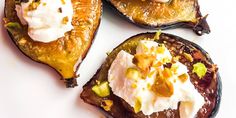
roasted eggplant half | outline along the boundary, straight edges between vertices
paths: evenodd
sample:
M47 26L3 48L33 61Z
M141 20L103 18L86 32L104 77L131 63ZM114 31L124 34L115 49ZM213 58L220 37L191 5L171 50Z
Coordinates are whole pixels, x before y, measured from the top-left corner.
M61 76L67 87L72 87L77 86L76 78L79 76L76 73L80 64L85 57L91 45L95 35L100 23L100 19L102 10L102 5L101 0L76 0L66 1L62 0L54 1L55 3L49 4L51 5L45 3L53 1L41 0L5 0L5 13L4 24L11 38L19 49L27 56L33 60L37 62L45 64L51 67L57 71ZM27 8L30 12L38 8L36 7L45 7L50 10L60 3L57 2L62 2L62 7L67 2L71 2L71 9L72 13L71 18L71 23L70 23L73 27L70 31L63 33L63 36L52 41L48 42L42 42L33 40L29 35L29 25L24 25L21 20L18 16L16 9L16 4L31 2ZM42 24L50 21L49 26L54 23L54 19L50 15L57 17L55 14L49 14L53 12L47 11L46 16L39 14L46 11L40 11L36 13L41 15L34 19L43 20ZM50 31L45 34L53 35L64 29L62 28L54 32L49 32L53 30L47 30ZM64 13L63 8L57 8L58 14ZM68 22L68 17L64 17L63 22ZM42 36L44 31L40 31L39 36ZM48 17L45 19L41 18L43 17Z
M198 0L104 0L112 9L129 21L134 24L145 28L152 29L161 29L176 28L181 27L188 28L192 29L195 33L199 35L203 35L205 33L210 33L210 29L206 21L207 14L206 16L202 16L200 10L198 2Z
M194 43L177 36L169 34L163 33L143 33L132 37L128 39L121 44L112 51L108 56L103 64L97 72L92 78L92 79L83 86L83 90L81 94L81 98L87 103L97 107L101 110L105 112L105 115L110 116L116 118L167 118L165 117L177 118L181 117L180 110L181 102L178 103L177 109L166 109L162 111L150 113L146 116L143 111L140 111L140 103L136 105L136 102L133 107L130 103L129 95L135 94L137 92L132 92L130 88L124 87L129 84L122 83L122 70L117 72L119 74L113 74L113 78L109 78L113 70L110 68L116 69L122 67L119 65L127 65L130 64L125 62L130 57L121 58L123 56L119 56L120 52L124 51L134 56L131 62L135 64L139 67L147 67L144 65L148 65L150 60L145 60L147 58L136 58L135 54L136 54L138 50L137 47L141 41L146 40L151 41L157 43L162 46L164 45L169 51L171 55L173 60L177 59L181 63L187 68L186 72L189 77L189 82L195 90L189 90L193 95L196 90L205 102L199 107L194 115L198 118L209 118L214 117L217 113L220 104L221 98L221 80L218 71L217 67L212 61L207 52L200 47ZM161 86L160 89L153 89L157 91L161 97L167 97L173 94L170 89L174 87L169 87ZM140 71L135 70L134 65L130 70L128 69L124 72L126 73L125 77L129 77L128 72L131 72L132 77L136 78L140 76L140 74L136 73ZM168 69L173 67L173 64L169 63L164 63L163 67ZM141 94L143 99L149 99L147 94ZM133 84L130 84L131 88L136 88L142 85L133 86ZM159 74L157 77L160 75L164 75L168 76L169 71L166 71L166 74ZM121 59L120 64L117 64L117 58ZM128 95L128 98L123 98L122 95L124 94ZM123 86L119 88L111 88L115 86ZM118 78L117 79L116 83L113 82L114 78ZM185 75L178 78L183 78L188 77ZM151 86L158 88L158 84ZM201 99L197 99L197 103L199 103ZM144 61L139 61L139 59L143 59ZM158 105L162 102L157 102ZM130 81L128 80L124 79L124 81ZM149 106L147 110L151 109ZM160 53L163 50L159 50ZM141 72L142 75L146 75ZM188 89L192 89L189 86ZM145 90L143 88L139 90ZM130 99L134 101L136 99ZM139 110L136 110L138 106ZM112 64L116 63L116 65ZM169 85L168 83L165 85Z

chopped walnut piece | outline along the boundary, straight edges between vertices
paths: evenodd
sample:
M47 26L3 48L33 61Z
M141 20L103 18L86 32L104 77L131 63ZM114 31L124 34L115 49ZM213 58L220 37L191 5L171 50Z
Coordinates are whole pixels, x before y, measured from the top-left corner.
M61 13L62 13L62 8L60 8L62 7L58 8L58 12Z
M179 80L183 83L188 79L188 75L185 73L179 76L178 77Z
M61 0L62 4L66 4L65 0Z
M153 84L152 89L153 92L159 96L167 97L171 97L173 95L174 91L174 87L172 83L168 80L166 80L162 78L158 77L155 84Z
M188 61L193 62L194 59L193 58L190 54L186 53L183 53L184 56Z
M30 3L28 7L28 11L32 11L37 9L37 8L40 4L40 0L36 0L38 1L32 1L32 3Z
M133 59L133 63L141 70L142 74L143 76L144 74L144 78L146 77L149 71L151 66L152 66L154 61L155 61L156 57L152 55L140 54L136 54Z
M62 24L67 24L69 20L68 16L64 17L62 20Z

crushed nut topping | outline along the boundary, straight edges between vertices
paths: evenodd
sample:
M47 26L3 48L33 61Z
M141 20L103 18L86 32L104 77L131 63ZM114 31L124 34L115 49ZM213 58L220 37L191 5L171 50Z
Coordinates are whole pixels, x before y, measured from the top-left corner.
M156 59L155 56L151 55L141 54L136 54L135 56L134 54L133 62L142 72L142 73L146 78L146 76L148 73L150 69L150 68L153 64L153 63L155 60Z
M113 104L113 101L111 100L103 100L101 104L101 107L106 111L110 111Z
M28 7L28 11L32 11L37 9L37 8L40 4L40 0L35 0L33 1L32 1Z
M66 0L61 0L62 4L66 4L65 1Z
M186 74L187 73L183 74L179 76L178 77L179 80L183 83L188 79L188 75Z
M58 8L58 12L61 13L62 13L62 8L60 8L62 7Z
M62 24L66 24L70 21L69 20L68 16L64 17L62 20Z
M187 53L183 53L184 56L188 61L193 62L193 57L189 54Z

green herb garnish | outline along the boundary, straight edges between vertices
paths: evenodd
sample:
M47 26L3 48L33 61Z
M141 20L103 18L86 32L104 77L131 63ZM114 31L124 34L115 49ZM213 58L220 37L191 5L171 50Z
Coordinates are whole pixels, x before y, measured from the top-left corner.
M6 24L5 23L5 27L11 32L13 32L15 30L21 30L22 27L21 26L18 22L10 22Z
M97 95L101 97L105 97L110 95L110 91L109 86L107 81L104 82L103 82L100 84L96 85L92 87L92 91L97 94Z
M207 71L207 69L205 65L203 63L199 62L193 65L193 68L192 72L197 74L199 78L200 78L204 77Z

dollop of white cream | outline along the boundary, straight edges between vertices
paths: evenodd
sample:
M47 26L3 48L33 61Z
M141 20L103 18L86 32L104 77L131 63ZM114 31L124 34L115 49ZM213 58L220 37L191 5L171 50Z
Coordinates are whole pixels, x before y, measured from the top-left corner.
M110 86L114 94L120 97L126 101L131 107L135 108L135 101L138 97L141 101L141 106L140 110L146 115L150 115L155 112L159 112L168 109L178 109L178 103L181 102L179 110L181 118L192 118L196 115L198 111L205 103L204 98L200 94L195 88L193 84L190 81L187 67L178 61L172 65L178 67L176 73L169 79L174 87L174 94L170 97L165 97L157 96L153 91L148 88L148 84L153 85L155 81L156 73L150 77L144 79L138 78L140 79L130 79L126 77L126 69L136 67L132 62L134 56L122 50L118 53L109 70L108 75L109 86ZM150 54L155 52L144 49L146 48L150 49L153 47L157 47L159 44L153 41L148 41L144 40L139 43L135 53L142 54ZM165 50L163 54L156 54L156 60L160 60L164 58L168 58L171 59L172 57L168 49L165 46ZM183 74L187 74L188 78L185 82L179 81L178 76ZM137 86L135 87L131 86L135 82ZM159 69L164 69L163 64ZM151 68L151 71L155 69Z
M58 39L59 38L64 36L65 32L67 32L73 29L73 27L71 23L72 22L73 12L73 7L71 1L72 0L40 0L40 4L33 10L28 10L29 7L33 0L28 0L30 1L26 3L22 2L20 5L16 5L16 8L17 14L20 20L23 25L28 25L28 34L33 40L41 42L50 42ZM66 19L67 21L63 23L63 19Z

